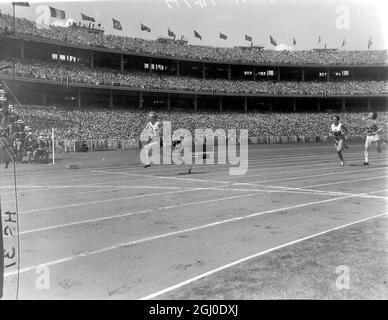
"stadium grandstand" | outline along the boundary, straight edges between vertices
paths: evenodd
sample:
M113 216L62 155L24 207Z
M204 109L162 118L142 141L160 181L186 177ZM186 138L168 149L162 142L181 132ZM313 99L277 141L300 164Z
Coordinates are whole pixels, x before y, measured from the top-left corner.
M104 34L103 28L87 28L75 23L68 27L52 26L38 30L35 23L24 18L16 18L14 31L12 15L2 14L2 47L0 54L0 75L10 87L14 86L16 95L25 107L18 109L20 116L30 121L31 126L48 135L54 126L60 139L133 139L140 134L145 111L151 109L163 112L163 118L173 120L173 126L192 128L199 124L215 129L215 118L228 128L237 126L248 128L252 141L266 142L268 136L287 136L286 141L321 141L326 133L326 125L331 112L342 112L350 123L350 133L355 136L360 135L362 126L357 119L357 112L376 111L385 111L387 107L388 77L387 50L352 51L338 50L285 51L265 50L258 48L220 48L208 46L191 45L177 41L156 41ZM307 140L300 136L310 136Z

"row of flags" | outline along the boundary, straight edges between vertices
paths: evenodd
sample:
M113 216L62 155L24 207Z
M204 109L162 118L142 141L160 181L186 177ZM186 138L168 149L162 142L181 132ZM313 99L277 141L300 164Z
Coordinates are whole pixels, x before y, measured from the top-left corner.
M51 7L49 7L51 16L53 18L66 19L66 16L65 11ZM12 2L12 5L15 6L26 7L30 7L30 6L28 2Z
M372 38L371 36L368 41L368 46L367 44L368 49L370 49L373 43ZM342 47L344 47L346 44L346 39L344 38L342 43L341 46ZM318 42L316 43L320 44L322 39L321 39L320 35L318 38ZM294 39L294 45L296 44L295 37ZM327 44L326 43L324 48L326 49Z
M67 17L65 11L51 7L50 6L51 17L55 18L64 19ZM123 30L121 22L119 20L112 18L113 28L117 30ZM82 13L81 12L81 17L83 21L95 22L94 18ZM28 2L12 2L12 5L15 6L29 7L30 6ZM151 32L151 28L141 23L140 28L141 31ZM270 35L270 42L273 46L277 46L278 44L275 38ZM168 30L168 36L175 39L176 35L169 27ZM194 30L194 37L202 40L202 35L198 31ZM228 36L226 34L219 32L219 38L223 40L227 40ZM245 40L251 42L253 41L253 37L245 34ZM370 49L373 43L371 36L368 41L368 49ZM318 38L317 44L320 44L322 40L321 35ZM294 37L292 41L294 47L297 43L295 37ZM341 48L345 46L346 42L345 37L342 43ZM326 43L324 47L326 49L327 45Z

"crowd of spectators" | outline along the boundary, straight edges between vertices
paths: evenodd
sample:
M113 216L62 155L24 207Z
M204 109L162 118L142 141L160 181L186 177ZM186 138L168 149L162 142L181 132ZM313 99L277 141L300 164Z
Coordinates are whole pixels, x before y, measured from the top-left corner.
M154 40L150 40L98 33L89 32L83 28L75 28L67 29L63 27L55 26L50 26L47 28L37 28L36 23L24 18L16 18L16 32L18 36L26 36L62 42L67 44L106 48L118 50L128 53L139 54L149 54L179 58L189 58L204 61L234 62L243 63L272 64L288 64L341 65L347 65L388 64L388 56L386 50L373 50L357 51L339 50L335 51L329 50L319 50L289 51L261 50L257 48L246 49L235 47L231 48L196 45L184 45L176 43L164 43ZM4 13L0 19L3 25L10 30L13 30L13 17Z
M33 128L38 128L41 135L45 136L49 135L54 127L56 138L60 140L108 139L138 139L147 122L147 112L138 110L97 108L98 109L74 109L54 107L25 106L17 108L18 115L23 119ZM324 136L328 134L333 115L332 113L264 113L252 112L246 113L224 112L192 112L175 111L171 112L158 112L160 121L171 121L172 129L185 128L194 134L194 129L248 129L250 137L267 136ZM342 112L338 114L349 131L349 135L361 135L365 130L365 124L362 119L366 114L351 112ZM379 121L387 123L388 119L388 113L381 112L378 117Z
M31 127L25 124L25 123L15 111L13 106L8 103L6 92L0 84L0 163L5 162L5 168L8 168L9 163L13 161L14 159L19 162L22 161L24 156L27 156L28 161L31 163L37 163L42 161L47 162L48 158L47 145L48 147L48 137L41 136L40 128L36 127L34 132Z
M219 93L236 94L259 94L284 95L362 95L386 93L388 87L386 81L344 81L338 82L308 81L304 82L292 81L256 81L242 80L242 81L219 79L204 79L188 77L169 76L137 72L126 72L122 73L104 68L96 68L92 70L87 67L80 64L69 63L41 62L36 61L28 62L24 60L16 62L15 67L16 75L21 76L47 80L63 81L83 84L117 86L145 89L178 90L201 92L215 94ZM4 60L0 60L0 67L11 64L11 61ZM13 74L11 69L7 69L0 71L3 73Z

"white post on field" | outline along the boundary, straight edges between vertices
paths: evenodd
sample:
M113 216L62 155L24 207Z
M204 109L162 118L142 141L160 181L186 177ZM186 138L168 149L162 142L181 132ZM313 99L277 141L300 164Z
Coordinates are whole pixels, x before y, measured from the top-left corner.
M52 128L52 164L55 164L55 141L54 128Z

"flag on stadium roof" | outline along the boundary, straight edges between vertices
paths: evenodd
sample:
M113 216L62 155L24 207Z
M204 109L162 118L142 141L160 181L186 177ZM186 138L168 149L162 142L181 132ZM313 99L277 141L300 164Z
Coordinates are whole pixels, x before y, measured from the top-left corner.
M344 47L346 45L346 41L344 37L341 47Z
M30 7L29 3L27 2L12 2L12 5L16 6L29 7Z
M273 46L277 46L277 43L275 39L270 35L270 41Z
M202 36L196 31L194 29L194 36L199 39L202 40Z
M248 41L252 41L252 36L245 35L245 40Z
M115 20L117 19L112 18L113 24L113 28L117 30L122 30L122 26L120 22L121 21Z
M295 47L296 43L296 40L294 36L293 40L293 44Z
M176 37L175 33L171 30L170 29L169 27L168 30L168 36L176 38L174 37Z
M370 37L368 41L368 48L369 50L372 45L374 43L372 42L372 38Z
M319 36L317 44L318 42L318 45L321 41L321 37Z
M222 39L226 40L227 38L227 36L225 34L221 33L219 33L220 40L221 39Z
M92 17L90 17L82 13L81 14L82 20L87 21L95 22L95 19Z
M324 49L328 48L327 47L327 43L325 43Z
M147 26L142 23L141 24L141 31L144 31L151 32L151 29Z
M51 7L49 7L51 12L51 17L55 18L64 19L65 19L65 11L61 10Z

